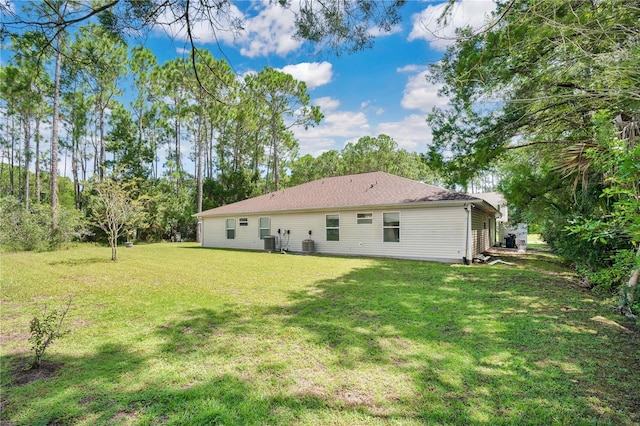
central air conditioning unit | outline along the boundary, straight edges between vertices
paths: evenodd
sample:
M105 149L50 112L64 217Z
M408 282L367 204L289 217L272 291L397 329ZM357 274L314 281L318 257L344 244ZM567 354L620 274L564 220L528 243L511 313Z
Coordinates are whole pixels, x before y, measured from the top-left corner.
M302 252L305 253L311 253L315 252L315 244L313 240L309 239L306 239L302 241Z
M276 237L272 235L266 235L268 236L264 236L264 250L268 252L274 252L276 247Z

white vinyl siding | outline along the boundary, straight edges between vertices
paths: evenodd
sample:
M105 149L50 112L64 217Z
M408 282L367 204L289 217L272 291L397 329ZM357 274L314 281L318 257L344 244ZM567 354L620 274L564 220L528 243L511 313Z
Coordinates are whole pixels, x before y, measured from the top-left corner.
M450 262L461 262L465 255L467 215L462 205L397 209L401 214L401 238L399 242L391 243L383 243L383 215L388 209L371 209L373 225L358 225L357 216L362 210L342 210L338 213L340 217L340 241L326 241L326 212L275 213L270 216L271 229L289 229L289 249L294 252L302 252L302 240L310 238L315 241L315 252L327 254L373 256L435 260ZM214 247L259 250L264 250L264 242L259 236L259 215L242 215L248 217L248 227L238 228L235 240L227 240L225 234L225 217L203 217L202 243L203 247Z
M476 208L472 209L472 219L473 257L487 250L490 246L489 224L490 216L486 213Z

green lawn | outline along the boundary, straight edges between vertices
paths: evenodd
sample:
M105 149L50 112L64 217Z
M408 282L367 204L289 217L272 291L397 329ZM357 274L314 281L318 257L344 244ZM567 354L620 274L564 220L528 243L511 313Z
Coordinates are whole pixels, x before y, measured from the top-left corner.
M466 266L395 260L303 256L203 249L191 244L154 244L119 250L120 260L112 264L108 248L88 246L58 252L2 254L1 320L1 424L185 424L266 425L327 424L331 425L506 424L639 424L640 418L640 357L638 329L612 312L611 303L577 287L574 277L547 251L510 258L517 266ZM71 332L49 348L42 371L35 374L20 371L29 353L29 321L42 305L58 306L70 292L74 300L66 323Z

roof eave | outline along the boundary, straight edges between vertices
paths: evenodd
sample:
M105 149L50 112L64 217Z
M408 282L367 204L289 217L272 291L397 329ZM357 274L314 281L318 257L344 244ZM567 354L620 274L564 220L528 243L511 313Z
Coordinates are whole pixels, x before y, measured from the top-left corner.
M473 204L480 209L488 213L491 213L500 216L503 214L492 205L486 201L479 198L478 198L474 200L469 200L468 202Z
M203 214L203 212L192 215L197 218L216 217L224 217L246 215L298 213L329 211L343 211L354 210L377 209L383 209L387 208L394 209L400 208L405 209L410 208L433 207L462 206L471 203L484 203L490 206L482 200L478 199L470 199L466 200L448 200L426 201L399 203L391 203L345 206L304 208L294 209L272 210L260 210L213 213Z

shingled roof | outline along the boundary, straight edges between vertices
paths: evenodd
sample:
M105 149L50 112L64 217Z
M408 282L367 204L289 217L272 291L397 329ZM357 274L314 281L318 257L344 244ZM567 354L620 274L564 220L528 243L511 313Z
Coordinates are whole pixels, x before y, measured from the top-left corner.
M208 210L195 214L199 217L211 216L321 209L338 209L354 207L364 207L383 206L433 202L456 201L482 202L478 198L382 172L366 173L325 178Z

